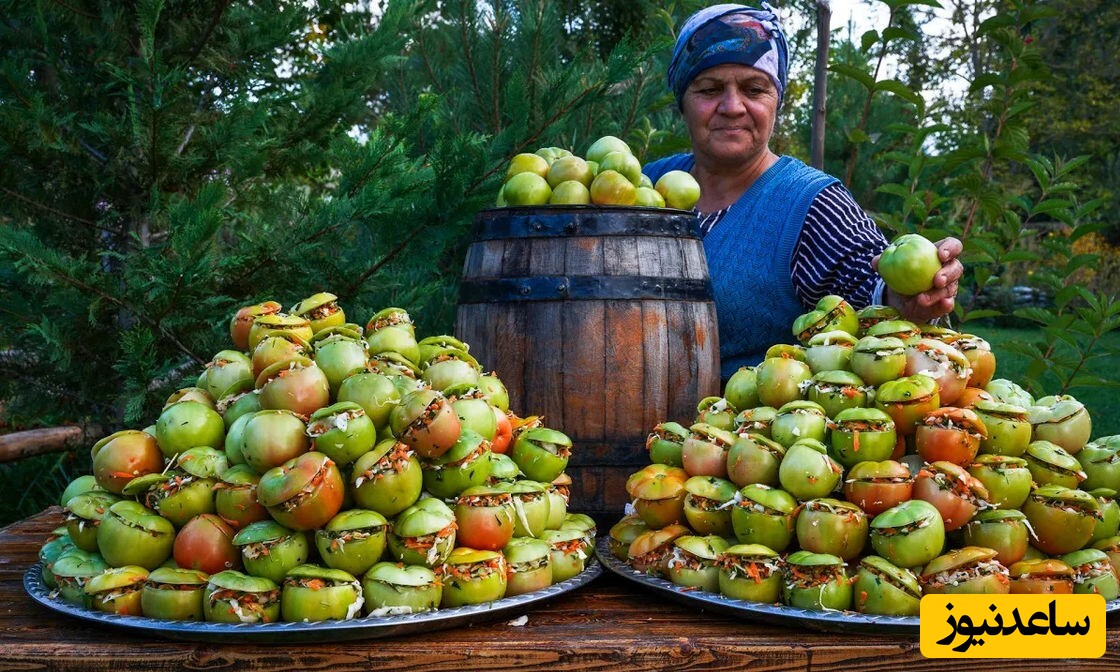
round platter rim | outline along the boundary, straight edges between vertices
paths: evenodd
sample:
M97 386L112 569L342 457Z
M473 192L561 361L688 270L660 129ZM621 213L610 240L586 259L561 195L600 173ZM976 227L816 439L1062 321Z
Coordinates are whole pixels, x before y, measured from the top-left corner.
M37 561L25 572L23 582L25 590L34 601L53 611L88 622L157 635L173 640L218 643L270 643L325 642L380 638L436 631L504 617L514 618L524 614L529 607L583 587L602 574L602 564L592 555L581 574L547 588L486 603L410 614L380 617L368 616L353 619L312 622L279 622L263 624L235 624L198 621L174 621L137 616L125 616L100 612L71 604L51 595L51 591L42 580L42 563Z
M642 573L614 557L609 548L609 537L604 536L596 540L596 555L602 566L618 576L641 585L679 603L770 626L785 627L793 625L821 632L873 635L901 635L915 637L919 636L919 618L915 616L888 616L864 614L854 611L816 611L776 604L758 603L735 599L701 590L679 586L667 580ZM1120 598L1106 602L1106 615L1111 616L1120 612Z

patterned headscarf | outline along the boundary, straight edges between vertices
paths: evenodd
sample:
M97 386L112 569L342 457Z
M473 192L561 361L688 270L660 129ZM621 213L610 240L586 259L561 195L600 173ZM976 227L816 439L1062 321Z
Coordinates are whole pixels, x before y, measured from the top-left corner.
M687 19L680 31L668 70L668 82L679 104L689 83L702 71L721 64L734 63L750 66L765 72L772 80L777 90L780 108L788 78L788 46L778 18L769 4L762 1L761 10L738 4L719 4L700 10Z

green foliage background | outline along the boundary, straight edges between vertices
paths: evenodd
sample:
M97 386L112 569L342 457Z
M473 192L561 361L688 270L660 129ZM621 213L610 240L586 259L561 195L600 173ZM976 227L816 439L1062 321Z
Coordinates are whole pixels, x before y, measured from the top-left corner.
M191 383L212 354L228 346L228 318L241 306L273 298L288 307L316 291L332 291L356 323L389 304L407 308L425 335L452 330L459 270L477 210L492 204L509 156L552 144L580 152L602 134L624 136L643 162L688 147L664 74L676 27L703 2L529 0L337 2L174 0L0 2L0 321L0 422L13 429L96 422L107 431L151 423L168 394ZM886 231L963 237L969 271L957 323L997 318L1039 326L1012 346L1033 391L1081 393L1116 381L1099 359L1115 356L1116 286L1087 278L1112 248L1081 249L1094 235L1117 231L1115 106L1117 9L1104 0L977 0L959 4L961 32L936 40L918 31L931 1L881 0L891 11L891 24L861 36L833 35L826 169L842 177ZM784 2L795 71L774 148L807 158L814 0ZM27 493L12 518L40 509L89 460L82 449L0 467L0 479ZM1013 283L1029 283L1046 292L1047 304L1022 310L993 301ZM963 72L972 85L960 101L919 95Z

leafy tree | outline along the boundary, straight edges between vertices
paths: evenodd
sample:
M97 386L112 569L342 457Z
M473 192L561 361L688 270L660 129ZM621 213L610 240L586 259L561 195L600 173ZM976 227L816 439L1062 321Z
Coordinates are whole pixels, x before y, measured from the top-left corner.
M213 354L229 345L228 322L238 306L275 299L287 308L318 290L336 293L351 320L362 324L378 309L393 304L411 311L422 333L451 332L458 275L475 211L492 203L506 161L515 152L553 144L580 146L602 133L634 131L650 99L663 93L663 80L633 77L649 58L648 46L624 39L606 60L575 37L552 3L531 0L487 3L396 0L379 4L277 0L247 3L138 0L131 2L1 3L0 149L4 195L0 207L0 311L6 323L0 392L5 419L17 427L96 422L107 431L150 423L171 391L191 384ZM69 467L82 472L83 448L77 465L60 461L26 468L27 489L50 493Z
M890 124L887 129L909 137L909 149L887 153L885 158L906 168L905 180L879 185L878 191L899 198L897 206L877 213L878 222L892 234L918 230L935 239L949 234L964 240L966 272L956 316L961 322L999 316L1002 311L983 305L983 300L1005 285L1015 266L1031 264L1031 280L1054 299L1048 306L1014 309L1015 316L1040 326L1039 339L1011 346L1030 360L1025 380L1032 392L1065 393L1082 386L1116 384L1092 365L1109 352L1100 346L1105 335L1120 328L1120 301L1114 296L1090 291L1079 279L1082 272L1100 263L1098 254L1079 252L1074 246L1079 239L1100 228L1094 216L1102 201L1082 196L1079 171L1089 159L1085 156L1067 160L1031 150L1027 119L1041 85L1051 79L1032 31L1056 14L1049 4L1032 0L1002 0L994 5L983 0L973 4L955 3L962 25L976 29L951 53L964 72L974 73L961 107L930 110L916 92L897 83L878 81L864 72L841 70L873 93L884 89L916 105L917 123ZM894 11L914 3L888 2ZM873 42L886 39L890 27ZM989 8L997 11L980 19ZM931 144L941 151L929 153Z
M1099 213L1100 220L1108 224L1106 231L1111 244L1120 244L1120 194L1116 191L1120 182L1120 137L1115 131L1120 118L1115 102L1120 96L1120 75L1115 66L1120 52L1112 36L1120 32L1120 5L1102 0L1052 0L1049 4L1055 11L1055 15L1037 22L1033 29L1036 47L1053 75L1039 86L1036 108L1031 110L1026 120L1033 148L1037 151L1068 157L1088 153L1094 157L1084 168L1089 195L1106 200Z
M835 44L830 51L831 69L828 82L827 115L825 142L825 172L841 177L848 175L848 167L858 147L863 158L857 170L853 170L847 186L862 206L873 211L887 207L883 196L875 191L880 184L901 179L903 169L896 164L881 159L884 153L895 149L900 134L883 131L892 123L913 118L913 106L896 96L883 96L873 105L868 105L868 91L858 81L842 75L837 71L852 71L865 72L871 69L869 56L847 40ZM797 133L799 145L808 147L812 111L803 105L797 112ZM866 107L868 119L861 119ZM864 129L874 129L871 134Z
M4 308L16 329L10 345L23 354L4 394L15 417L51 422L97 416L137 421L181 379L173 373L184 360L200 366L223 344L224 322L239 303L266 295L292 302L322 287L340 287L356 265L402 237L402 232L375 223L409 212L404 199L386 200L380 177L396 175L392 189L403 196L431 186L432 177L390 134L379 131L363 148L347 138L345 131L364 116L367 81L400 47L405 6L384 15L378 25L324 52L307 45L315 14L298 3L167 3L145 0L139 2L66 6L7 3L0 41L8 55L0 96L0 132L6 191L0 247L4 263L16 271L4 293ZM386 301L398 296L370 284L361 299Z

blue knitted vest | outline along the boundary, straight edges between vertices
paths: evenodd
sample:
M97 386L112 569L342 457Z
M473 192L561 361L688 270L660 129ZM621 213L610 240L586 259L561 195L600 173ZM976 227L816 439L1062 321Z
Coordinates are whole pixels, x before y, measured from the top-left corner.
M789 156L781 156L734 204L703 241L717 310L721 359L721 377L725 380L740 367L759 363L769 346L778 343L793 343L792 322L807 309L799 302L790 278L791 257L810 205L820 191L838 180ZM695 163L691 154L678 154L647 164L643 170L653 182L670 170L690 170Z

